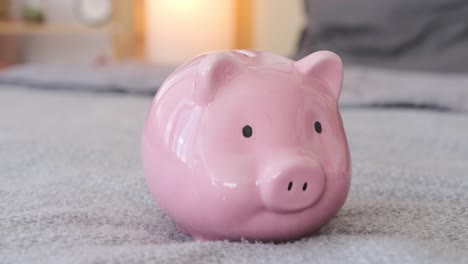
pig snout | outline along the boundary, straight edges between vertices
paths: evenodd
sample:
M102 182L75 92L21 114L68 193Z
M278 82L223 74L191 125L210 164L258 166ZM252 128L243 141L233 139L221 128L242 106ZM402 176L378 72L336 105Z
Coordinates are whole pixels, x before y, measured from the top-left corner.
M308 160L297 163L272 165L265 171L260 188L261 196L265 207L270 210L282 213L294 212L303 210L315 204L321 197L324 191L326 182L324 171L318 163Z

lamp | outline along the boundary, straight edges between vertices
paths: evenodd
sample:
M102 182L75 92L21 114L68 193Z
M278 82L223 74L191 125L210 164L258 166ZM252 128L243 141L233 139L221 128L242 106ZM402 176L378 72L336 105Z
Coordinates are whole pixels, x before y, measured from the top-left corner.
M146 0L146 27L147 31L146 38L146 52L148 59L152 62L160 64L171 65L179 64L201 53L217 50L231 49L234 47L235 21L235 5L234 0Z

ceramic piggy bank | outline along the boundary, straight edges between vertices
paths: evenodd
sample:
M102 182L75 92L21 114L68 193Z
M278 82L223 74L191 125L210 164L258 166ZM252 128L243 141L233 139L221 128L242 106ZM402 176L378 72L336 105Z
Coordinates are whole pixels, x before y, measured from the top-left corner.
M296 61L266 52L240 50L204 54L183 65L168 77L157 94L150 108L143 134L142 149L144 172L150 190L160 208L176 222L178 229L200 240L243 240L275 241L300 238L317 230L333 218L344 204L349 190L351 175L349 150L338 106L338 101L342 84L343 68L340 58L332 52L320 51Z

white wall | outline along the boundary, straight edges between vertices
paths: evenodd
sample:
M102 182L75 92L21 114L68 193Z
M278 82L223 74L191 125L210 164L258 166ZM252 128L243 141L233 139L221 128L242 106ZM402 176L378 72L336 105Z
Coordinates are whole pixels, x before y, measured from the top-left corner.
M222 50L233 49L234 45L234 20L235 0L146 0L147 17L146 53L150 61L164 64L175 65L182 63L199 54L214 50Z
M300 32L305 22L303 7L303 0L255 0L255 16L254 45L256 49L271 51L278 54L286 56L294 54L299 37Z
M105 33L91 33L93 34L67 35L55 35L23 36L23 43L24 58L26 62L41 63L69 63L88 64L94 62L97 56L104 55L110 55L111 51L111 44L109 36ZM75 0L42 0L40 1L49 22L74 23L79 23L79 20L75 18L74 9L73 7Z

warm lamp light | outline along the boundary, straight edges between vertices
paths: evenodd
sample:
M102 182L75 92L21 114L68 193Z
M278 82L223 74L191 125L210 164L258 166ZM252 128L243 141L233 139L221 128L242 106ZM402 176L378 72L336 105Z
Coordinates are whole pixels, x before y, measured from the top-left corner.
M146 0L147 34L146 39L147 55L149 60L156 63L170 65L179 64L201 53L217 50L233 49L234 43L234 25L235 11L234 0Z

